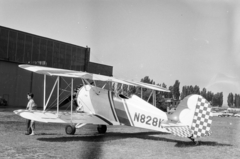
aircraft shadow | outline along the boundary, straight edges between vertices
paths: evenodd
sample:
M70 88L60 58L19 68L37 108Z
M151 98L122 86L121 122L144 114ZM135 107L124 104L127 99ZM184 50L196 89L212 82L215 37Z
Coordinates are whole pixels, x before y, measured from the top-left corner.
M37 133L39 134L35 134L35 136L48 136L55 135L59 135L61 134L53 133Z
M187 141L178 141L176 145L174 146L179 147L184 147L182 148L186 147L201 146L234 146L230 144L225 144L212 141L199 141L199 144L197 145L194 143L190 141L189 142ZM176 139L175 141L177 141Z
M153 135L164 134L166 133L152 132L147 132L129 133L124 133L108 132L110 133L102 134L97 134L99 133L88 135L79 135L67 136L52 138L39 138L37 139L41 141L56 142L60 142L75 141L79 141L96 142L110 141L117 140L127 138L144 138L149 136L147 135ZM46 135L48 134L43 134Z
M186 137L186 141L179 140L162 137L163 134L164 136L171 135L171 134L155 132L147 132L127 133L122 133L114 132L110 132L103 135L99 134L87 135L80 135L68 136L52 138L38 138L37 140L41 141L52 142L64 142L77 141L96 142L104 142L108 141L119 140L129 138L140 138L140 139L156 141L172 142L176 143L176 147L185 147L202 146L200 145L207 146L233 146L230 144L225 144L212 141L199 141L199 144L197 145L188 139ZM152 135L161 135L161 136L150 136Z

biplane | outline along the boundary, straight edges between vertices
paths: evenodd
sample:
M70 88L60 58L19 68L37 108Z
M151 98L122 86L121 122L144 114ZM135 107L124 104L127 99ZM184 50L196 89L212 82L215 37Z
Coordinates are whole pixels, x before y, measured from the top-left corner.
M108 83L106 84L118 83L125 85L151 89L152 91L152 95L156 94L156 91L167 92L171 92L167 89L156 85L138 82L100 75L85 72L62 69L41 66L25 65L19 65L20 68L40 74L44 75L43 82L43 110L15 110L14 113L24 118L40 122L51 123L59 123L68 124L65 128L67 134L74 134L77 129L87 124L92 124L97 125L97 129L99 133L104 134L107 130L107 126L112 125L119 125L143 128L163 132L170 133L177 136L189 138L196 143L195 139L211 135L212 114L209 102L200 95L189 95L181 101L174 112L170 114L161 110L156 107L156 103L151 104L140 97L134 94L127 96L115 89L106 89L103 87L99 87L94 84L90 84L87 80L98 81L103 81ZM59 77L66 77L71 78L71 95L69 96L71 105L71 110L67 111L61 111L59 108ZM57 90L57 104L56 111L48 110L46 109L55 86ZM53 76L57 77L49 96L46 100L46 76ZM74 92L73 83L73 78L78 78L82 80L83 85ZM78 109L73 109L74 99Z

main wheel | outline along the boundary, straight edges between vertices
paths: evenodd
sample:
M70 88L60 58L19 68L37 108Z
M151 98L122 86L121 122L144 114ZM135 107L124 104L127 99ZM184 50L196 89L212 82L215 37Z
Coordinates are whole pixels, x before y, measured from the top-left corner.
M74 125L67 125L65 128L65 130L66 134L70 135L74 135L76 131L76 129Z
M102 134L106 133L107 129L107 126L105 125L98 125L97 129L99 133L100 134Z

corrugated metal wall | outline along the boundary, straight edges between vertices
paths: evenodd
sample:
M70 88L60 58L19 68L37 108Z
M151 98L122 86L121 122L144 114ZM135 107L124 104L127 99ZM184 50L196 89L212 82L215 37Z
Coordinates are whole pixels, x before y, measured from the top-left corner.
M89 61L88 66L87 72L98 74L109 76L112 76L113 68L114 67L106 65L90 62Z
M83 71L87 71L87 72L105 75L112 76L112 66L110 66L94 63L89 63L90 55L90 48L86 48L70 44L47 38L31 34L0 26L0 95L7 99L10 106L26 106L27 102L27 92L33 92L35 96L34 98L39 107L43 107L43 75L36 74L19 68L18 65L21 64L27 64L42 65L50 67L60 68ZM68 78L62 78L60 81L60 89L61 99L66 96L70 95L70 88L66 89L64 88L72 81ZM53 85L57 77L51 77L47 76L47 97L50 93ZM56 96L56 90L55 90L49 104L54 103ZM74 88L81 83L81 79L75 79Z
M69 69L73 70L86 71L86 66L88 65L90 54L90 49L66 43L35 35L15 30L7 28L0 26L0 59L15 62L32 64L49 66L50 67Z
M4 96L8 101L9 104L11 105L15 105L20 104L20 105L24 104L24 101L28 101L27 100L26 95L30 90L30 85L31 73L23 70L18 69L17 64L8 62L0 61L0 96ZM22 100L25 99L26 99L26 100Z
M19 68L17 63L2 61L0 59L0 96L5 97L8 102L9 106L26 106L27 102L28 102L27 97L27 93L31 91L34 95L35 102L38 104L39 108L43 108L43 92L44 76L39 74L33 73L29 71ZM71 79L69 78L62 78L61 76L60 81L60 100L71 94L71 89L69 83L71 83ZM49 96L52 89L56 80L56 77L47 76L46 84L46 98ZM52 96L49 102L49 106L56 106L57 90L56 88L55 88ZM80 84L83 82L79 79L74 79L74 88L75 88Z

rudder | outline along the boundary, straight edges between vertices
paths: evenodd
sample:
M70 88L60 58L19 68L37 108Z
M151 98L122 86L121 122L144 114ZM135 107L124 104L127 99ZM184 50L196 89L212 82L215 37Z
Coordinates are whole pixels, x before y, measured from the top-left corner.
M198 98L197 102L193 119L191 127L192 133L192 137L194 138L198 138L206 136L208 136L212 133L211 132L210 128L211 130L212 119L212 115L210 103L204 98L202 96L198 96Z
M212 115L211 108L210 104L206 99L199 95L191 95L186 97L186 98L182 100L174 113L168 116L169 121L174 123L177 125L173 126L166 126L167 130L176 136L194 138L198 138L206 136L208 136L211 134L211 130L210 130L212 122L212 118L211 120Z

